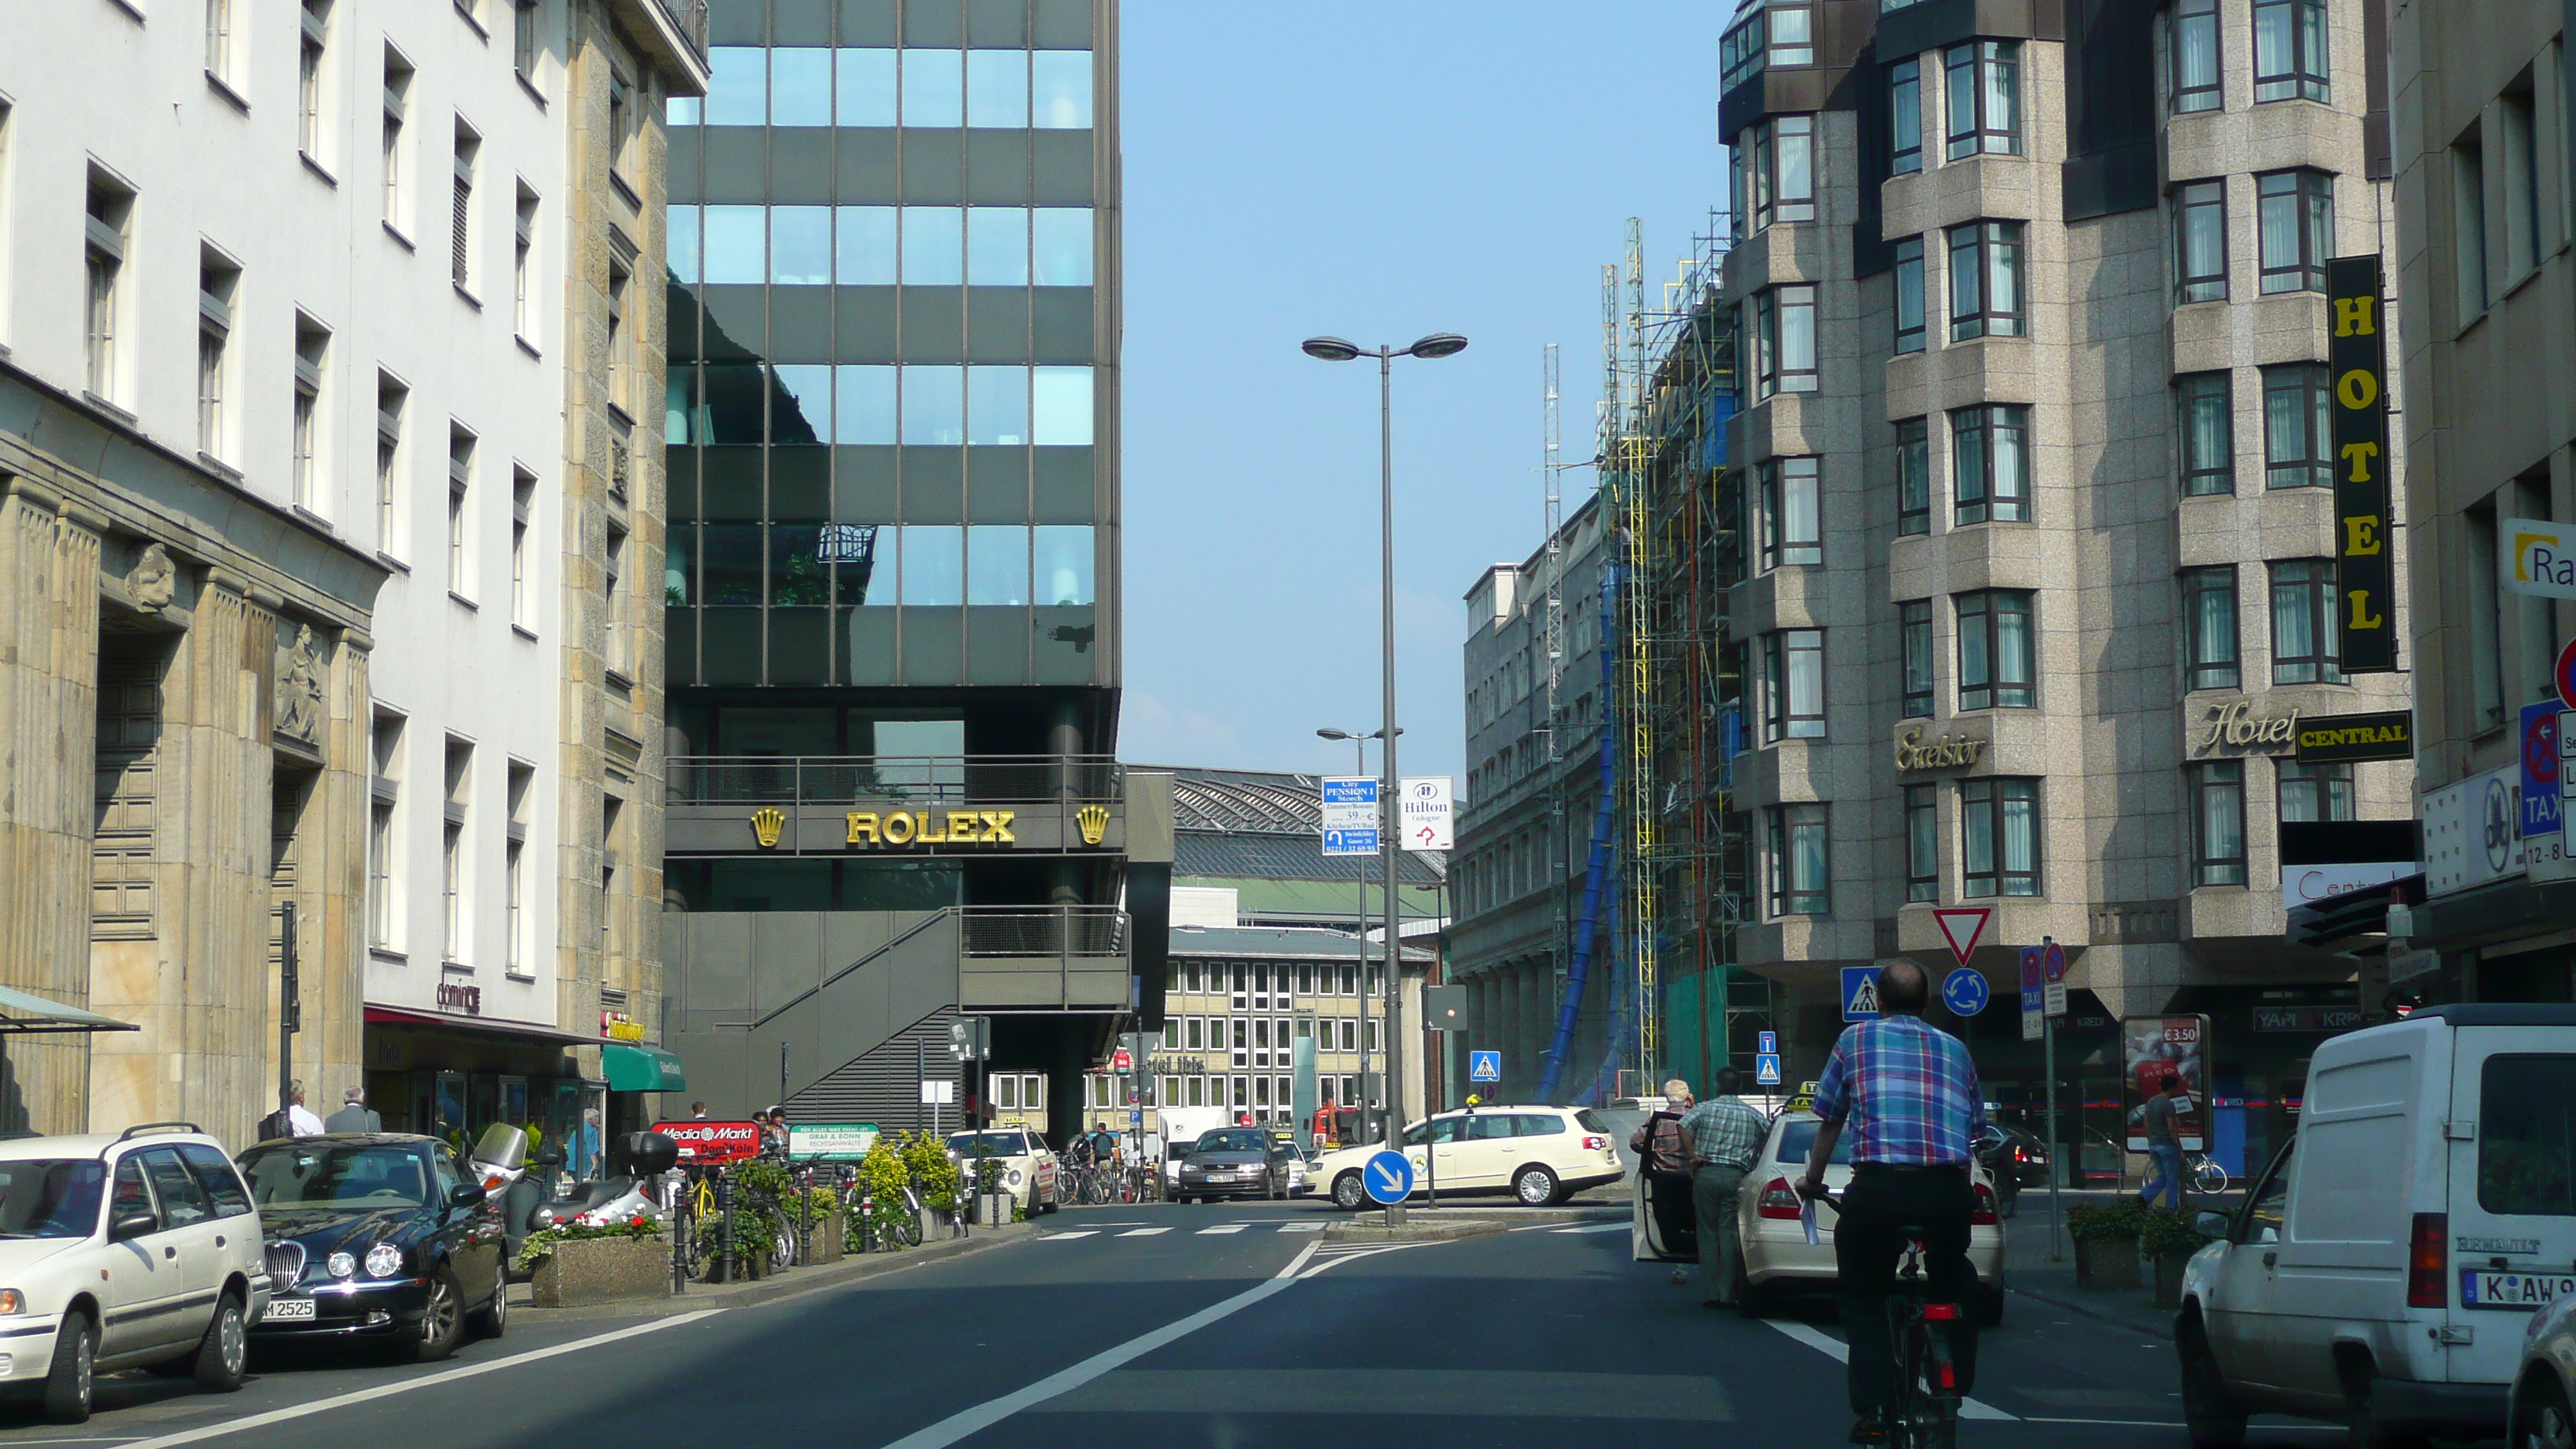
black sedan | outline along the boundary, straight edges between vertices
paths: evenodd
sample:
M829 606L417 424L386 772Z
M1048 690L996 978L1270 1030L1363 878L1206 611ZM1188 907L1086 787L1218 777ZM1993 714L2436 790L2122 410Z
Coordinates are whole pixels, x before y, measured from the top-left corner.
M1285 1198L1290 1170L1286 1148L1261 1128L1230 1128L1207 1131L1188 1147L1173 1193L1177 1199L1203 1201L1228 1197Z
M273 1294L251 1337L271 1342L332 1337L382 1338L407 1358L443 1358L460 1343L468 1326L497 1338L506 1325L505 1241L499 1207L465 1171L448 1144L427 1136L379 1133L307 1136L262 1143L237 1159L264 1224Z

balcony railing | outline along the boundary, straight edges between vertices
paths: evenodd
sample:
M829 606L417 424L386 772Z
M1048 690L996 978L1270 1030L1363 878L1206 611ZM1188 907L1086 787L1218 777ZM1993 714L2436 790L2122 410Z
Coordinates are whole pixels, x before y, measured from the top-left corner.
M1112 906L958 907L958 999L963 1010L997 1013L1080 1010L1121 1012L1134 1006L1134 983L1128 954L1130 917Z
M656 0L661 7L703 60L708 51L709 0Z
M1128 946L1128 914L1113 907L1083 906L1026 907L959 907L961 958L1125 958Z
M668 761L667 787L669 804L722 806L776 804L828 806L891 801L922 808L1123 801L1123 766L1107 756L987 756L926 756L674 757Z

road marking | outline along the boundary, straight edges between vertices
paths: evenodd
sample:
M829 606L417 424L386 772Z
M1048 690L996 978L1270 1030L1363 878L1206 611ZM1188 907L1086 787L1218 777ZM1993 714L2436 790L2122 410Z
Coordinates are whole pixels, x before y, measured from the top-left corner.
M976 1405L892 1442L886 1449L944 1449L1033 1405L1050 1400L1093 1381L1135 1359L1198 1331L1291 1286L1322 1243L1311 1243L1278 1274L1256 1286L1191 1315L1113 1347L1007 1395Z
M1290 1223L1280 1225L1276 1231L1283 1233L1321 1233L1327 1225L1320 1223Z
M1839 1362L1847 1362L1848 1349L1846 1344L1807 1324L1776 1319L1764 1319L1769 1326L1790 1338L1826 1354ZM1963 1420L2019 1421L2021 1417L1972 1398L1962 1398L1958 1416Z
M1159 1235L1173 1231L1169 1226L1158 1226L1156 1227L1141 1227L1121 1232L1116 1235L1123 1238L1128 1238Z
M689 1312L489 1362L478 1363L176 1433L134 1441L130 1449L162 1449L206 1440L430 1387L438 1386L652 1333L709 1318L724 1310L709 1309Z
M1250 1225L1241 1223L1210 1226L1199 1230L1197 1235L1221 1235L1241 1233Z
M1050 1241L1079 1239L1097 1235L1098 1229L1077 1230L1048 1233L1040 1236L1039 1241Z
M1560 1234L1577 1234L1598 1233L1612 1231L1629 1231L1633 1225L1624 1221L1603 1224L1575 1226L1551 1229L1552 1232Z

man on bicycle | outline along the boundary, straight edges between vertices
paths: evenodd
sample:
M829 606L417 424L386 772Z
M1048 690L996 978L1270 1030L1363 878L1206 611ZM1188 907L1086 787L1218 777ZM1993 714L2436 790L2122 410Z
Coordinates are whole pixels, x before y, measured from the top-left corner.
M1979 1081L1966 1045L1920 1020L1929 992L1928 975L1913 961L1899 957L1881 963L1875 980L1880 1016L1845 1029L1817 1086L1814 1108L1822 1121L1797 1191L1811 1200L1824 1195L1824 1172L1847 1125L1852 1136L1852 1177L1839 1206L1834 1241L1846 1338L1849 1400L1857 1416L1850 1440L1864 1445L1885 1439L1884 1414L1896 1384L1888 1306L1909 1226L1922 1232L1932 1301L1964 1305L1974 1302L1975 1274L1966 1257L1974 1202L1970 1168L1975 1140L1985 1126ZM1947 1324L1960 1395L1973 1388L1976 1335L1971 1314Z

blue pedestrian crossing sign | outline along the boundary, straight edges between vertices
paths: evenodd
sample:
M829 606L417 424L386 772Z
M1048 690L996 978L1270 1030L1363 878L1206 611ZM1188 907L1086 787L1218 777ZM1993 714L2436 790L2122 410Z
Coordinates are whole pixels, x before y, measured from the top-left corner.
M1400 1152L1383 1150L1369 1158L1362 1175L1364 1187L1371 1198L1382 1205L1394 1205L1403 1202L1410 1194L1413 1184L1413 1169L1407 1158Z
M1775 1052L1756 1053L1755 1080L1758 1086L1779 1086L1783 1080L1780 1055Z
M1953 1013L1962 1017L1975 1016L1988 1006L1991 994L1989 986L1982 974L1968 967L1958 967L1946 976L1942 985L1943 1000Z
M1469 1054L1470 1082L1488 1082L1499 1083L1501 1054L1499 1050L1471 1050Z
M1881 1015L1878 997L1877 980L1878 968L1874 966L1847 966L1840 968L1842 1019L1848 1022L1874 1020Z

